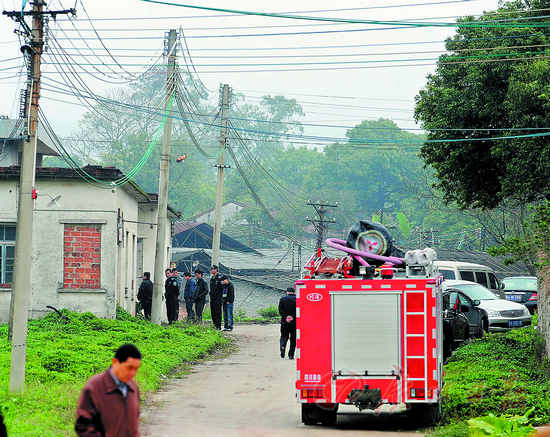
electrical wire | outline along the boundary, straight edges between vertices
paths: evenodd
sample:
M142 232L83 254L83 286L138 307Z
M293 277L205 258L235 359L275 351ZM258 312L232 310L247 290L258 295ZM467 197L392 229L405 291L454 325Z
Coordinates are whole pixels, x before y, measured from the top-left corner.
M205 56L200 55L193 58L197 59L237 59L292 58L317 58L352 57L389 56L402 55L425 54L444 54L449 56L446 50L429 50L425 51L388 52L380 53L349 53L327 54L313 54L291 55L223 55L213 56L215 55ZM512 46L504 47L470 48L462 49L455 49L451 52L468 52L485 51L511 49L534 48L550 47L550 44L537 44L535 45ZM121 55L118 57L131 58L149 58L149 55ZM93 54L97 57L104 57L109 55ZM508 55L510 52L498 55ZM143 65L141 64L128 64L131 65ZM184 53L184 59L186 58Z
M545 132L528 134L504 136L492 137L466 138L457 138L413 141L409 140L405 141L392 139L385 140L381 139L359 138L355 139L321 136L301 135L289 133L284 133L245 128L233 127L234 130L251 133L275 137L295 139L301 140L305 139L317 142L332 142L336 143L343 142L350 146L358 147L373 144L412 144L435 143L460 142L481 141L491 141L530 138L550 136L550 132ZM220 128L223 127L219 124L195 120L190 118L178 117L172 114L168 110L166 117L203 125ZM147 113L151 113L152 111L137 107ZM118 102L123 106L128 106L126 103Z
M104 188L110 188L123 185L127 183L136 176L148 160L161 136L166 121L168 117L166 115L162 120L160 125L153 137L148 148L135 166L123 176L108 183L98 179L81 168L78 165L70 156L53 130L43 113L40 113L42 122L46 127L46 132L60 153L63 159L84 179ZM168 110L172 106L174 98L173 94L168 101Z
M274 13L242 10L202 6L178 3L160 0L140 0L144 2L201 10L221 12L244 15L301 20L358 24L365 24L384 25L414 27L453 27L476 28L505 28L516 27L543 28L550 27L550 23L546 22L524 23L500 23L488 21L470 22L461 21L454 23L435 22L429 23L426 22L422 23L411 21L370 20L329 17L324 17L304 16L281 13Z
M288 11L285 13L312 13L335 12L344 12L373 9L380 9L410 7L442 4L471 2L476 0L451 0L449 1L443 1L424 3L419 3L396 5L375 6L365 7L343 8L332 9L312 10ZM185 16L166 16L156 17L152 16L144 17L127 17L105 18L97 18L96 21L115 21L146 20L169 19L169 20L180 19L209 18L230 17L230 16L237 17L242 14L232 14L222 13L224 14ZM540 12L547 9L539 9ZM64 21L62 18L58 21Z
M237 48L225 47L217 48L207 47L190 49L190 51L260 51L283 50L304 50L327 49L355 48L374 47L383 47L409 45L432 44L439 44L448 42L453 43L468 43L474 41L497 41L511 39L517 39L521 40L524 38L533 36L533 34L518 34L514 35L503 35L492 37L484 37L466 38L459 40L448 40L414 41L408 41L364 44L338 45L295 46L285 47L275 47L271 46L265 47L241 47ZM138 48L113 48L110 50L141 51L155 51L158 49ZM536 36L550 36L550 33L541 33ZM86 48L79 48L83 50Z
M223 30L239 30L285 28L322 27L333 26L344 26L353 25L355 24L339 23L317 23L313 24L296 24L274 25L241 26L203 27L186 27L186 31ZM161 32L165 31L165 28L147 28L143 27L123 28L103 28L95 29L96 31L107 32ZM519 21L526 21L549 18L550 15L537 15L539 16L518 17L511 19L504 19L494 20L494 22L505 22L514 20ZM410 18L407 20L414 21L444 19L452 19L463 18L463 15L456 15L452 16L425 17L419 18ZM78 32L94 32L94 28L90 29L79 29ZM484 14L475 14L467 16L471 17L480 17ZM68 31L72 31L74 29L68 29Z
M409 62L418 62L418 59L402 60L389 60L367 61L361 63L400 62L395 64L379 65L358 65L339 67L330 66L326 67L300 68L273 68L251 69L210 70L197 71L198 74L243 73L261 73L284 72L330 71L349 70L379 69L392 68L401 68L418 67L438 65L438 66L451 65L485 63L510 62L540 59L548 59L550 56L533 56L502 59L470 59L462 61L441 61L425 63L406 63ZM76 74L90 74L85 70L75 71ZM153 71L149 74L159 74L160 72ZM45 72L45 74L50 74L53 72Z

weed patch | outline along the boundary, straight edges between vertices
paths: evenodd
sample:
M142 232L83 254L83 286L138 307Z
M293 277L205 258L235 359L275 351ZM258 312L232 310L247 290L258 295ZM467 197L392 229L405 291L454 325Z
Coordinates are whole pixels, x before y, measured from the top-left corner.
M434 431L434 436L466 436L468 427L465 422L469 419L492 414L499 416L503 414L521 416L531 409L531 423L535 425L550 423L550 366L548 362L540 359L540 342L538 334L531 326L501 334L493 334L467 344L456 351L445 366L445 383L443 391L442 404L443 420L447 425Z
M79 314L63 310L63 318L54 313L30 323L27 350L26 384L24 395L12 395L8 390L11 346L7 339L7 326L0 325L0 402L8 429L9 434L23 437L39 435L43 437L73 436L74 415L79 394L87 379L94 374L105 370L109 365L116 349L123 343L133 343L139 348L143 356L143 363L136 379L143 398L145 394L158 388L161 382L171 371L184 363L193 361L203 356L215 347L226 344L227 340L219 332L203 326L178 324L167 327L158 326L119 311L117 320L99 319L91 313Z

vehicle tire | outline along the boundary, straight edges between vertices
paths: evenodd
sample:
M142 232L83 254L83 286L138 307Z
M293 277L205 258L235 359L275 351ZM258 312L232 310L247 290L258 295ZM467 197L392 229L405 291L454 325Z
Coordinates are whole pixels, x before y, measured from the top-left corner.
M317 423L317 420L315 412L316 406L311 404L303 403L301 405L301 415L302 423L307 426L314 425Z
M482 320L482 336L489 333L488 319L485 316Z
M444 339L443 344L443 361L446 362L451 357L452 353L452 347L451 340Z
M331 426L336 424L337 418L338 404L336 404L335 408L331 406L331 408L327 408L322 403L318 408L321 413L321 417L320 421L322 425L327 426Z
M318 423L327 426L336 424L337 418L338 405L329 407L325 407L324 404L309 404L305 403L307 404L302 404L302 422L305 425L315 425Z
M432 404L411 404L410 409L408 413L411 420L412 420L417 424L421 426L427 426L436 424L440 420L441 416L441 408L440 403L436 403Z

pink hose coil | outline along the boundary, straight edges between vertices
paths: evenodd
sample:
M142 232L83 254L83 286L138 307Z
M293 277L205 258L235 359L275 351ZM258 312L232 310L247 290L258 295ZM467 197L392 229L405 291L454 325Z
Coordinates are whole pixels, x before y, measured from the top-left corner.
M375 260L387 262L397 265L404 263L404 259L392 256L388 257L372 254L368 252L361 251L354 249L350 248L345 245L348 243L344 240L334 238L330 238L326 240L326 244L331 247L345 252L353 255L356 260L363 265L368 266L368 262L361 257L369 258Z

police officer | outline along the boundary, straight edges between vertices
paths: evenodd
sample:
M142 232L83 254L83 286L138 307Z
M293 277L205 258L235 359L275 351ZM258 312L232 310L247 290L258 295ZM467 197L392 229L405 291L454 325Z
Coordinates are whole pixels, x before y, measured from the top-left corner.
M218 266L214 265L211 267L210 292L210 301L211 313L212 321L214 326L217 330L221 330L222 316L222 302L223 304L222 295L223 286L221 283L221 276L218 271Z
M286 296L283 296L280 300L278 309L281 316L281 326L280 349L280 355L284 360L286 349L286 344L290 338L290 342L288 354L288 358L292 360L294 356L296 344L296 296L294 288L290 287L286 291Z
M198 269L195 272L195 282L196 282L194 295L195 311L196 316L196 320L200 325L202 322L202 315L205 304L206 297L209 291L208 286L206 282L203 278L203 272Z
M177 272L171 269L166 269L165 273L166 277L165 286L165 295L168 321L170 324L178 320L178 316L179 304L178 300L179 292L179 284L178 280L176 276Z
M143 280L140 285L137 297L144 311L144 315L147 320L151 320L151 315L153 292L153 284L150 280L150 272L143 272Z

